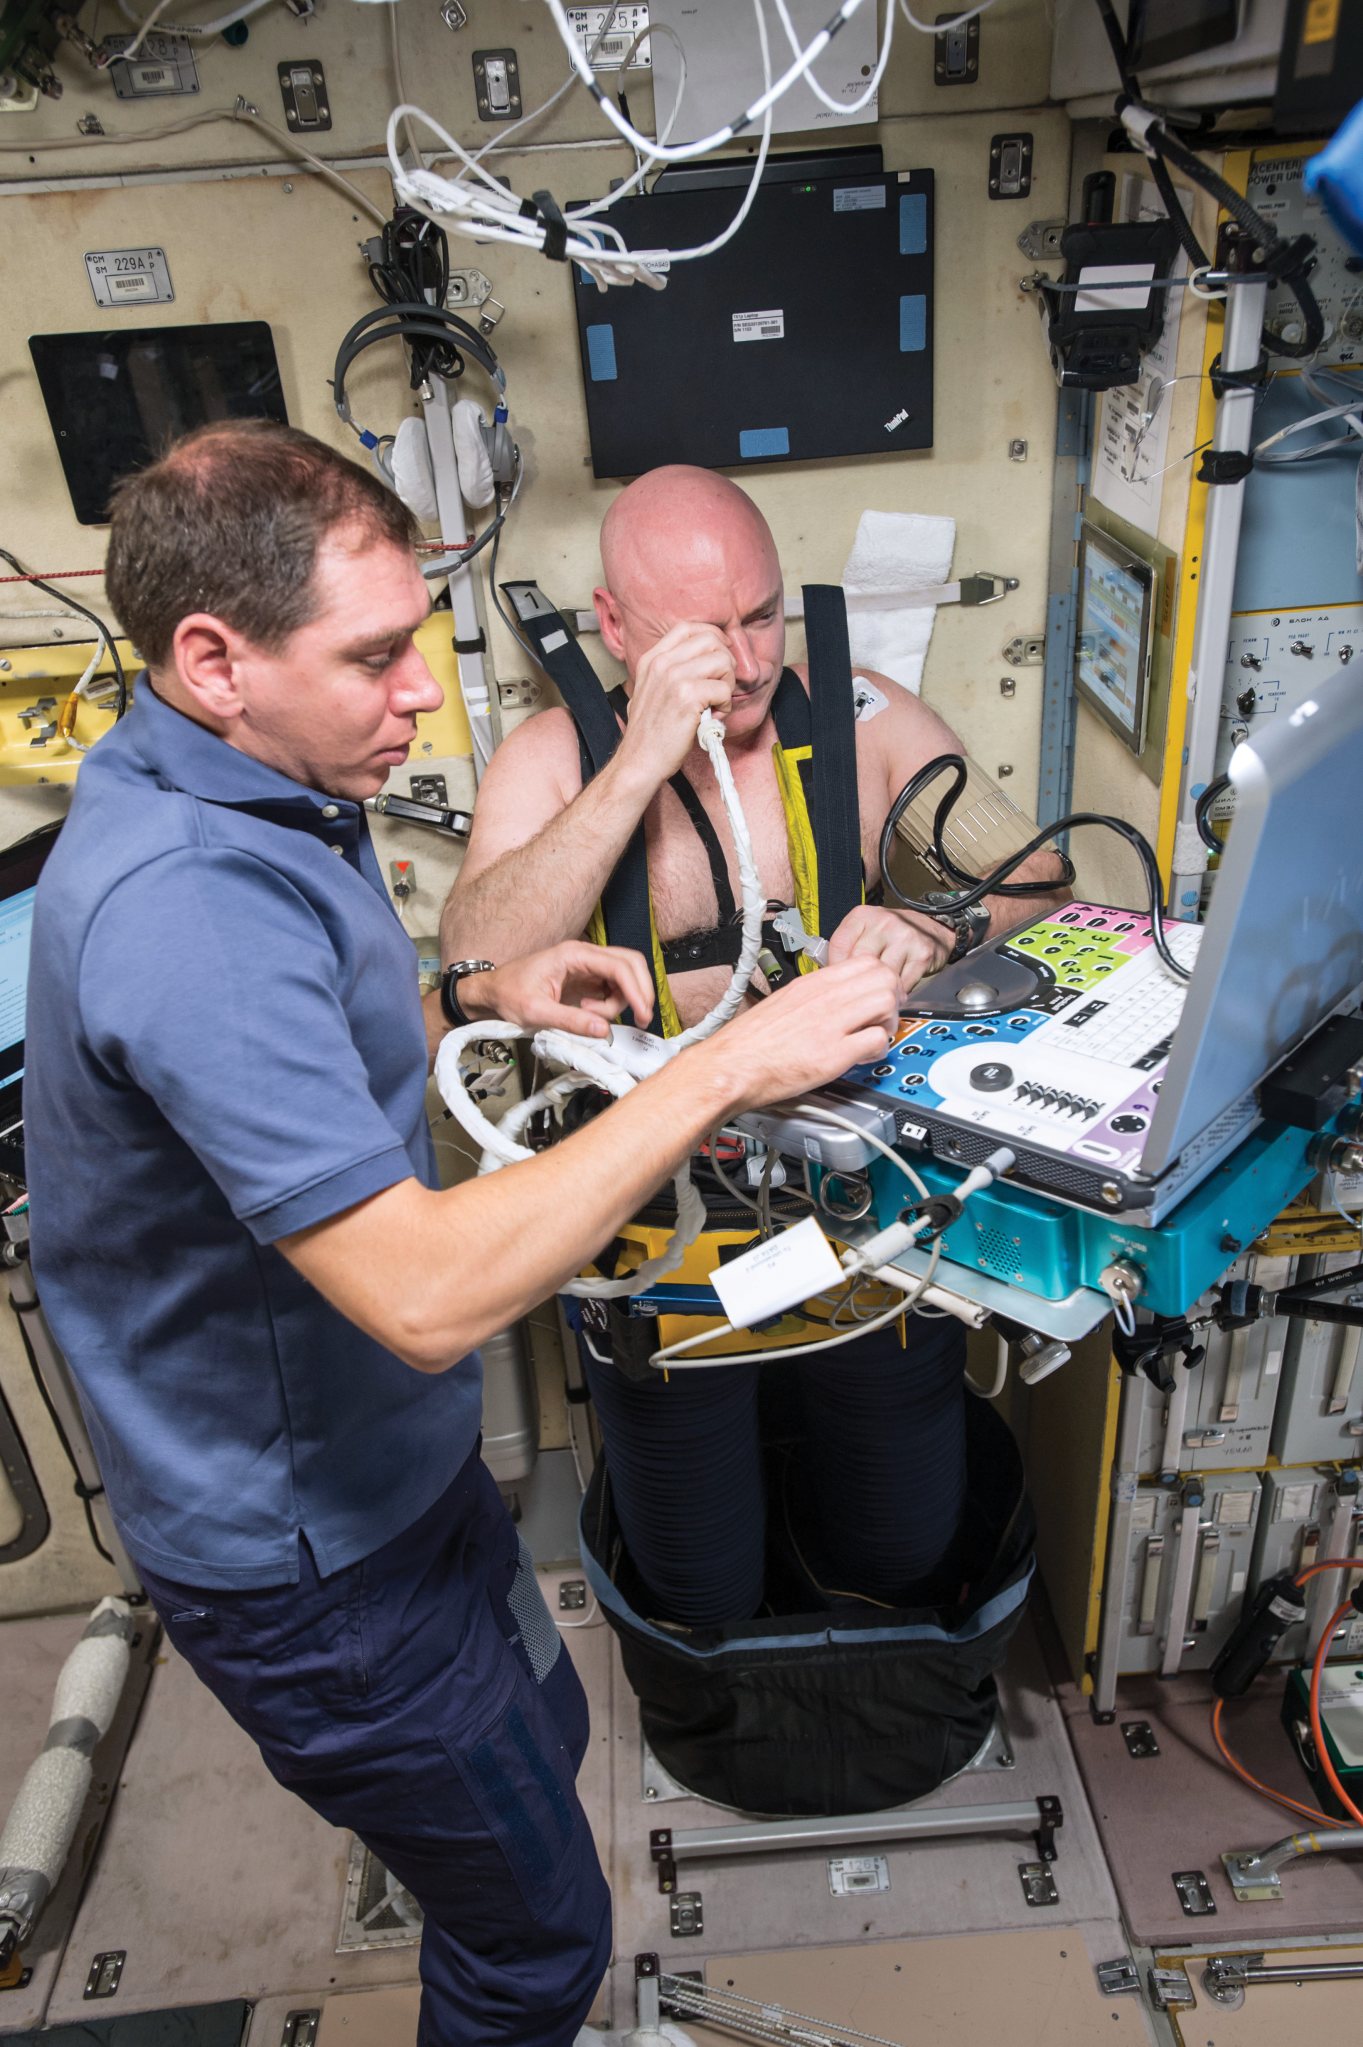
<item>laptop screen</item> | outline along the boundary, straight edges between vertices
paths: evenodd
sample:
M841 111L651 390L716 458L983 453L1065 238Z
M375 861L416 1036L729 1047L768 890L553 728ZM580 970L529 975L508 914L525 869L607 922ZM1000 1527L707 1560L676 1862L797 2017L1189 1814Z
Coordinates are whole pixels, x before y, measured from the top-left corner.
M1363 811L1358 794L1363 771L1363 692L1349 669L1322 677L1295 710L1277 715L1232 754L1229 770L1237 801L1199 952L1141 1163L1147 1172L1160 1173L1222 1114L1243 1103L1262 1079L1363 983Z
M0 1124L13 1120L21 1110L21 1085L25 1062L25 1016L34 903L38 876L60 830L60 824L50 825L0 851Z

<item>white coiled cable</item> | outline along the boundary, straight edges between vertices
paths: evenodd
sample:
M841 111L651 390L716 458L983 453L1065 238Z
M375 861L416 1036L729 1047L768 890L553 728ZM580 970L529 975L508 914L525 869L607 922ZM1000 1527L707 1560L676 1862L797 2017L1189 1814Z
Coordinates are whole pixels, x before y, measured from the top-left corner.
M543 1109L558 1107L579 1089L595 1085L620 1099L660 1063L712 1035L738 1012L755 970L761 946L765 899L748 829L725 752L723 722L710 710L700 720L696 739L712 763L737 853L743 913L741 953L724 995L705 1017L675 1038L658 1042L649 1065L642 1062L622 1034L603 1041L552 1029L532 1034L528 1029L502 1021L475 1023L451 1031L442 1041L433 1075L448 1109L480 1149L479 1175L535 1155L519 1139L532 1117ZM498 1126L491 1123L468 1093L460 1063L463 1048L474 1042L511 1042L531 1036L534 1057L566 1068L505 1114ZM692 1183L688 1158L674 1175L678 1222L662 1252L619 1280L576 1278L563 1283L561 1293L606 1299L638 1294L678 1267L705 1226L706 1206Z

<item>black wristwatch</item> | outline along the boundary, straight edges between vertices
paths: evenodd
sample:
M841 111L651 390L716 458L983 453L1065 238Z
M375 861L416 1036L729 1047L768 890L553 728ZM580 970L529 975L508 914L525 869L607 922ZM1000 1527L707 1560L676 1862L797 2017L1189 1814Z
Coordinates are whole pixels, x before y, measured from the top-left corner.
M443 1015L452 1028L463 1027L475 1021L465 1014L459 1003L457 993L458 983L464 978L478 973L494 971L494 963L486 960L462 960L452 963L443 969L440 984L441 1004Z
M933 917L955 931L955 946L946 964L952 964L984 942L991 925L991 914L982 902L959 909L953 908L954 898L945 891L928 893L926 900L934 905Z

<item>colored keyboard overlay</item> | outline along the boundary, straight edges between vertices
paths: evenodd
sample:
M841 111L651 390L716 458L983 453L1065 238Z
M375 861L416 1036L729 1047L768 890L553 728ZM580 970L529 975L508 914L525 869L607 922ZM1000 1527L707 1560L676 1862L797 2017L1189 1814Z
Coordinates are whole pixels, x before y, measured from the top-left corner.
M1025 1005L997 1016L951 1020L906 1017L885 1061L854 1069L848 1077L892 1097L900 1107L932 1111L1096 1165L1122 1171L1138 1166L1187 990L1158 960L1148 917L1092 904L1074 904L979 954L980 979L987 982L990 951L1030 963L1039 979ZM1166 927L1167 941L1181 965L1192 967L1202 927L1181 923Z

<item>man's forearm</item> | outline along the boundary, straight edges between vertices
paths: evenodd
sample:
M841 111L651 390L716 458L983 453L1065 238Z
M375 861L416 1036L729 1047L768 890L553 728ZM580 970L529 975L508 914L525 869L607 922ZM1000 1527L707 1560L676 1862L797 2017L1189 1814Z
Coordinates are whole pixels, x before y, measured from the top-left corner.
M534 1158L437 1193L408 1181L354 1210L341 1224L354 1243L343 1244L332 1225L303 1233L282 1246L300 1270L352 1320L420 1371L440 1372L543 1300L600 1251L707 1133L732 1112L738 1098L724 1058L708 1044L686 1052L567 1140Z
M507 852L466 880L462 873L455 883L440 920L443 959L488 957L497 963L548 947L584 931L605 885L656 789L618 756L530 841Z
M1045 850L1037 854L1010 878L1013 882L1036 882L1036 893L1025 897L986 896L984 903L991 913L990 937L1000 936L1053 912L1072 899L1072 889L1059 878L1062 871L1058 855Z

